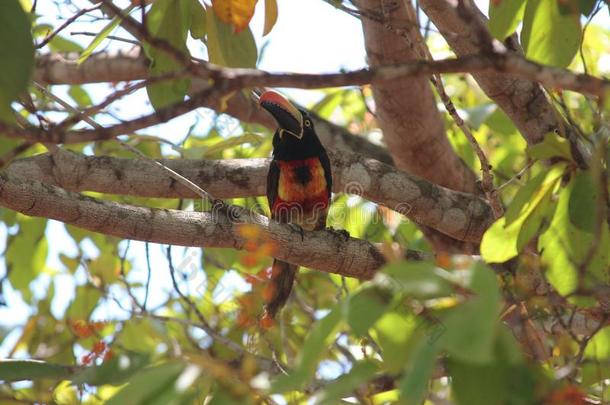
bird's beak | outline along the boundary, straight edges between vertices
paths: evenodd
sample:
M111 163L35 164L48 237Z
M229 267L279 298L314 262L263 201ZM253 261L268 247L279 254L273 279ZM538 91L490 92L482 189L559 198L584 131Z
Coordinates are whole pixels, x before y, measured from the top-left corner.
M280 137L285 132L299 139L303 138L303 115L297 108L284 97L275 91L266 91L259 97L259 105L268 111L275 119L279 126Z

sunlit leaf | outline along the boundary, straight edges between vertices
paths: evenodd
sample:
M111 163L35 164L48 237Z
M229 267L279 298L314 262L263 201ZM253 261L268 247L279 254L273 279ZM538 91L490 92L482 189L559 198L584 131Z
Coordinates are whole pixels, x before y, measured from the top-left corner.
M404 369L410 354L413 348L409 346L408 341L415 329L421 326L425 320L421 319L416 319L414 315L402 313L405 311L391 311L386 313L374 324L374 335L381 349L383 360L383 367L390 373L397 373Z
M501 0L499 1L490 1L489 6L489 22L488 22L490 33L498 40L503 41L514 32L523 16L526 0Z
M508 209L504 217L499 218L484 234L481 244L481 255L487 263L502 263L516 256L523 247L538 231L544 218L552 213L550 201L551 195L565 169L565 165L555 165L547 172L541 173L529 181L527 185L519 190Z
M569 65L578 50L582 36L580 24L580 14L575 10L571 10L569 6L562 5L560 1L550 0L528 0L525 10L521 35L522 42L527 58L543 64L559 67L565 67Z
M579 277L584 283L583 287L598 286L609 283L607 271L610 241L608 228L605 224L605 213L600 219L597 215L598 210L595 196L597 192L586 188L594 184L589 180L581 178L590 175L589 173L579 173L561 190L555 212L547 231L539 237L538 247L542 252L542 262L547 268L545 275L556 290L561 294L569 294L577 288ZM595 230L589 229L598 221L603 221L603 225L599 227L599 235ZM584 196L572 196L576 192L582 192L586 191ZM594 219L586 218L587 214ZM573 221L581 221L578 225Z
M530 157L541 160L558 157L569 161L573 161L569 141L554 132L546 134L543 141L537 144L528 147L527 152Z
M94 38L81 54L79 58L78 63L80 64L84 63L97 48L119 25L121 21L121 16L115 16ZM130 11L134 9L135 5L132 4L123 12L127 15Z

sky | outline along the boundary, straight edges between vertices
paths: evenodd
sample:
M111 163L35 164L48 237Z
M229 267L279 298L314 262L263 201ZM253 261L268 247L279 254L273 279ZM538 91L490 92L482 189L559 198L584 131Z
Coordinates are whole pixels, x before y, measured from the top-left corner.
M320 0L279 0L279 18L272 32L265 38L261 37L263 25L263 1L259 1L251 26L256 38L259 50L264 47L264 54L259 67L266 70L311 73L332 72L362 68L366 63L362 31L359 21ZM50 220L47 232L50 247L45 274L31 286L38 296L43 295L50 282L54 282L56 291L63 291L53 299L52 307L54 312L60 315L72 299L75 282L80 284L86 281L86 273L82 268L74 278L66 272L58 259L60 253L73 256L78 251L61 224ZM8 336L0 346L0 358L5 357L20 335L21 330L17 325L23 325L31 312L18 293L12 290L9 284L5 282L4 294L9 306L0 307L0 327L10 331ZM164 249L158 245L151 245L150 249L154 275L151 285L151 304L161 301L171 284L167 268ZM190 114L146 132L174 141L182 139L186 128L198 120L201 126L209 125L209 116L199 112ZM133 280L144 280L146 272L144 242L131 242L128 256L134 259L134 268L129 277ZM139 116L146 96L141 92L131 100L120 105L123 118ZM50 0L38 0L38 11L42 20L57 25L58 11ZM180 263L185 256L190 260L183 264L186 269L199 262L200 249L174 248L175 263ZM94 318L101 320L128 315L111 301L95 311ZM303 104L314 102L321 96L317 91L289 90L288 94ZM230 293L231 289L243 290L248 286L234 274L229 273L223 281L225 293ZM84 31L99 32L103 25L84 23L75 25L69 31ZM103 100L104 85L88 86L94 101ZM85 242L82 248L92 258L97 254L95 247L90 243ZM0 224L0 247L4 247L7 233L5 226ZM92 37L73 36L72 39L86 46ZM119 288L113 288L112 293L125 303L125 296ZM198 286L205 280L199 271L191 285ZM476 1L480 8L486 13L488 1ZM0 258L0 276L6 271L4 261ZM606 12L599 22L608 26L608 20ZM74 0L77 5L91 6L87 1ZM51 273L59 273L52 280ZM222 301L222 293L215 298ZM65 9L60 9L59 13L66 13ZM127 243L123 242L121 246L123 250ZM193 47L199 46L192 42Z

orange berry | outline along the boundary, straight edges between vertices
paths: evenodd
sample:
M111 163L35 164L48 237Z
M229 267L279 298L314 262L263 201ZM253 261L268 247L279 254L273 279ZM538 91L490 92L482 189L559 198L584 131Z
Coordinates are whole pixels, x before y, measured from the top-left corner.
M87 365L91 364L94 358L93 353L89 353L85 355L84 354L81 358L81 362L85 365Z
M265 287L262 292L262 296L265 302L270 302L274 297L276 292L276 288L274 284L272 283L268 283Z
M104 355L103 360L105 362L111 360L114 356L114 352L110 349L108 349Z
M255 255L249 254L242 257L241 262L244 266L248 267L252 267L256 266L257 262L257 258Z
M244 244L244 248L246 251L253 252L257 250L259 245L254 241L250 240Z
M260 322L260 326L264 329L268 329L272 328L275 324L275 322L273 318L267 313L265 313L261 319Z
M92 352L96 354L97 355L99 355L105 351L107 346L105 342L101 340L99 341L98 341L93 345Z
M246 274L244 278L246 282L250 284L251 285L255 285L260 282L259 278L254 275L250 274Z

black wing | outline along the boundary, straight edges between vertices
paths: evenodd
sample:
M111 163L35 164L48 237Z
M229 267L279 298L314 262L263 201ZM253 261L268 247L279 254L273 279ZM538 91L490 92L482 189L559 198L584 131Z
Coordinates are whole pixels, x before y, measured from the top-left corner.
M270 164L268 173L267 178L267 198L270 210L271 210L271 217L275 220L272 208L274 203L277 197L278 191L280 171L279 167L276 161L272 160Z

